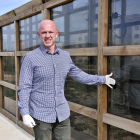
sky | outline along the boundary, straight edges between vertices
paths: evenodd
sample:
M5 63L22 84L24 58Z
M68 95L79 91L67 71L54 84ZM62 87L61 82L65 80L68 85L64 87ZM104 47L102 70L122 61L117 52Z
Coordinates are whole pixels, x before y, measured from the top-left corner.
M32 0L0 0L0 16L18 7Z

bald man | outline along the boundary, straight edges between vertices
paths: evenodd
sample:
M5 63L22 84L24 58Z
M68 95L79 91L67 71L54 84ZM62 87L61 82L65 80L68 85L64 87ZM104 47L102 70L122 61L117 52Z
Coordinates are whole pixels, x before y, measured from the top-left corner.
M64 95L64 88L65 80L68 75L77 81L83 84L93 85L100 84L105 84L112 88L110 84L115 85L115 79L110 78L112 74L104 76L92 75L88 74L81 70L77 67L73 63L69 53L65 51L58 48L55 44L56 38L58 37L58 33L56 26L54 22L50 20L45 20L40 23L38 32L37 33L41 41L40 47L28 53L24 56L22 60L22 64L20 72L20 77L18 91L19 98L18 105L23 119L23 123L27 126L34 129L35 136L35 140L50 140L50 133L53 132L54 140L71 140L71 130L69 117L70 115L70 111L68 103Z

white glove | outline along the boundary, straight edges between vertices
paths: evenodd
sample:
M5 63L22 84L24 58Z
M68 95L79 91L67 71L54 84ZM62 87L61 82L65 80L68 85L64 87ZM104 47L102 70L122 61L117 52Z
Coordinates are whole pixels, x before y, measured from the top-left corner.
M28 114L22 116L24 125L26 125L28 127L32 128L36 125L34 119Z
M106 75L106 83L105 84L108 85L110 88L113 88L111 85L115 85L115 80L113 78L110 78L112 76L112 73L110 75ZM112 84L110 85L110 84Z

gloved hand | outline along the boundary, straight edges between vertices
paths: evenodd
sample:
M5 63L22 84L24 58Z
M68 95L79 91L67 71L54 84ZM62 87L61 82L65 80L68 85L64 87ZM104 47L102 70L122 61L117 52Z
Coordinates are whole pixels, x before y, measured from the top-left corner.
M112 72L110 75L106 75L106 83L105 84L109 86L110 88L114 88L110 85L115 85L115 80L113 78L109 78L112 76Z
M26 125L28 127L32 128L36 125L34 119L28 114L26 114L22 116L24 125Z

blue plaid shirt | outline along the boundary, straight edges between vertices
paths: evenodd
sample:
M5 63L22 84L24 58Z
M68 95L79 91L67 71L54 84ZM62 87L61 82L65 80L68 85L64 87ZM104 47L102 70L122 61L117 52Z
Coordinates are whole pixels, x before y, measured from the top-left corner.
M21 115L29 114L33 117L41 121L49 123L55 123L57 116L59 121L60 122L66 119L70 116L70 111L68 103L64 95L64 88L65 80L67 76L68 75L77 81L81 83L90 85L95 84L93 85L100 84L105 84L105 76L91 75L86 73L75 66L68 52L67 52L56 47L55 50L54 54L52 54L48 51L41 45L40 46L40 47L26 54L25 55L22 60L22 64L20 72L20 77L18 91L19 99L18 104L20 111Z

